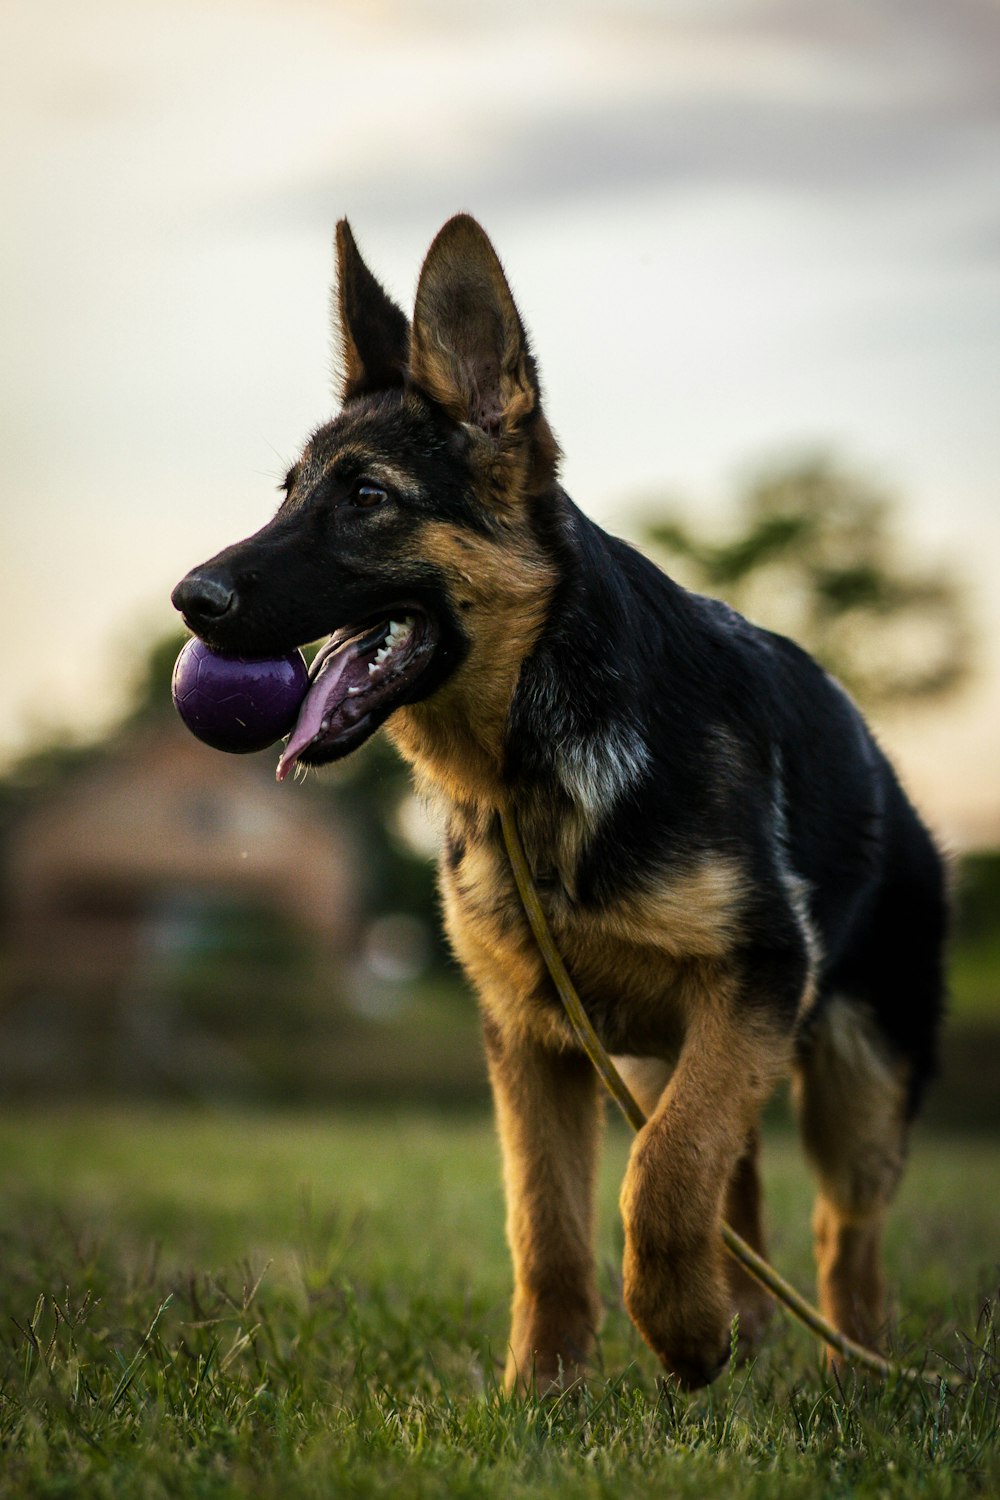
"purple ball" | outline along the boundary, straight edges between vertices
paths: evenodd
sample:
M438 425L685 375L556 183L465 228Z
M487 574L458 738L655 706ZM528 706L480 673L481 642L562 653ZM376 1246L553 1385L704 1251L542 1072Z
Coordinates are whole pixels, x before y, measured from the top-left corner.
M172 699L184 723L199 739L216 749L233 753L247 753L267 748L288 733L294 724L308 688L308 671L302 653L298 650L276 659L254 660L217 653L195 637L184 645L175 664L172 681Z

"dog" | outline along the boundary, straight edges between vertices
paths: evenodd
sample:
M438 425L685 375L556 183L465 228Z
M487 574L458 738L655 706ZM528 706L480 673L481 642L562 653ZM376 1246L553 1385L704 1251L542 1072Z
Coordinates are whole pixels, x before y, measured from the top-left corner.
M191 571L172 594L190 629L216 650L263 657L327 636L277 773L338 760L385 727L443 820L439 883L448 938L477 994L502 1150L514 1284L507 1389L552 1391L586 1376L600 1313L592 1248L595 1167L602 1111L599 1082L569 1025L526 923L499 832L498 810L513 812L553 932L595 1027L649 1118L632 1147L622 1190L624 1305L663 1367L688 1389L713 1381L729 1358L734 1315L742 1348L753 1348L768 1318L769 1298L722 1250L723 1217L759 1251L764 1245L757 1158L759 1113L778 1080L789 1072L806 1151L819 1182L813 1223L821 1308L843 1333L871 1344L885 1332L882 1224L902 1170L908 1130L936 1064L947 918L944 873L937 849L847 693L791 641L753 626L723 603L687 592L640 553L584 517L558 484L559 449L544 412L536 363L497 253L476 220L460 214L441 228L422 265L411 324L365 265L346 220L338 224L335 310L341 350L340 415L314 433L285 479L281 508L264 528Z

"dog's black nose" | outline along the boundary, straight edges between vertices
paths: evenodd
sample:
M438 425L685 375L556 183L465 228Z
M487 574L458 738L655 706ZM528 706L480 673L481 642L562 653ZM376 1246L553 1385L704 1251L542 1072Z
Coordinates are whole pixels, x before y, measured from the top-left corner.
M225 615L235 610L237 599L235 591L227 581L221 578L195 571L187 575L175 588L171 596L172 603L192 626L215 623Z

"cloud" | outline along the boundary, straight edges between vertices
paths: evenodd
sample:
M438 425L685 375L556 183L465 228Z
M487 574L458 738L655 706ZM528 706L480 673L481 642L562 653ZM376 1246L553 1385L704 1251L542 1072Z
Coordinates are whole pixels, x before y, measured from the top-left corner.
M331 154L332 167L245 202L239 212L328 225L332 206L349 198L354 212L379 221L409 219L438 195L454 204L487 203L495 210L652 187L723 184L796 193L824 191L893 194L947 181L959 172L987 181L1000 163L1000 9L984 0L956 0L945 8L931 0L891 0L817 8L785 0L709 8L703 20L676 21L676 6L665 7L661 24L617 36L617 64L602 69L600 27L590 33L592 88L583 87L586 65L579 49L569 63L553 52L548 86L537 88L537 55L558 39L539 32L532 76L521 81L511 61L509 94L492 98L484 81L482 105L473 108L466 83L449 72L427 76L428 111L435 121L431 148L422 154L420 118L393 149L353 167L350 150ZM474 78L483 48L496 43L492 33L466 40L468 72ZM621 68L621 49L635 48L635 69Z

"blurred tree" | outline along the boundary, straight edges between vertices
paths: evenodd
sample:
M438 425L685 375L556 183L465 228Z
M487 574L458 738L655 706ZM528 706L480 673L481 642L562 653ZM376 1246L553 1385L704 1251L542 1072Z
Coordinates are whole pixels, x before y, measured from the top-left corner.
M174 664L180 651L190 636L186 630L177 625L152 641L145 650L138 650L130 671L131 681L123 727L173 713L171 686Z
M771 469L752 483L740 499L735 527L728 539L712 540L674 514L647 527L648 540L669 554L668 565L681 582L725 599L755 622L788 635L808 649L868 707L939 696L956 686L968 671L972 636L958 584L945 568L922 569L907 563L890 523L891 501L872 484L826 458L810 458Z

